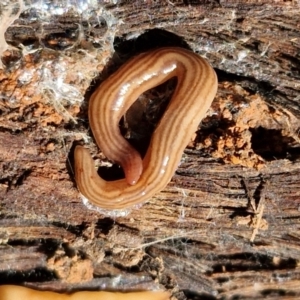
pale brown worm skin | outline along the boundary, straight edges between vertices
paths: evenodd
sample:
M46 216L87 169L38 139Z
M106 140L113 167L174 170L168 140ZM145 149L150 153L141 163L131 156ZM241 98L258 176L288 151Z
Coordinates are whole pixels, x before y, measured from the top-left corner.
M114 292L98 291L83 291L77 292L70 294L65 294L48 291L39 291L24 287L20 286L8 285L2 285L0 288L0 299L3 300L138 300L142 299L147 300L166 300L170 299L170 295L168 292L158 291L154 292L150 291L137 292L125 293Z
M168 184L177 168L183 152L214 99L217 89L217 77L213 69L207 61L195 53L181 48L169 47L146 52L131 59L100 85L91 98L89 106L89 119L91 128L97 143L100 148L107 157L121 164L125 171L126 179L106 182L97 174L93 160L88 150L81 146L75 147L75 179L80 192L93 204L104 209L124 209L143 202L149 199ZM154 132L147 152L143 160L138 153L125 139L121 134L118 126L121 118L136 99L144 92L168 80L173 77L177 77L177 85L175 91L165 112Z

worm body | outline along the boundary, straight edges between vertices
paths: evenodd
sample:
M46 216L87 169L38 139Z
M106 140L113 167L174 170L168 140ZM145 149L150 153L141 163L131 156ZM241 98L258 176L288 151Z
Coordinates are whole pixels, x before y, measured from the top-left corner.
M179 48L163 48L141 54L128 61L115 73L102 83L92 96L89 105L89 120L92 131L99 147L107 157L121 164L125 172L126 179L111 181L106 181L99 177L95 169L94 163L88 150L81 146L75 147L75 178L80 192L92 203L104 209L123 209L143 202L165 187L171 179L179 163L184 150L212 102L217 90L217 78L215 72L208 62L193 52ZM138 153L122 136L118 127L120 119L136 99L144 92L168 80L173 77L177 77L177 85L175 91L165 112L154 132L147 152L143 160Z
M40 291L31 289L26 287L10 285L2 285L0 288L0 300L15 300L19 299L26 300L137 300L141 299L146 300L166 300L170 299L170 293L161 291L153 292L149 291L139 292L124 293L99 291L85 291L77 292L70 294L64 294L48 291Z

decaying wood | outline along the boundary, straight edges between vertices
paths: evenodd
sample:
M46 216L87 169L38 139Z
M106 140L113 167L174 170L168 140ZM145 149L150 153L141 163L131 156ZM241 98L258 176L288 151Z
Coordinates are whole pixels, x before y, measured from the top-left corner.
M244 299L255 298L298 299L300 295L300 179L300 92L300 1L235 0L209 1L136 1L132 0L100 3L87 22L76 10L70 10L67 15L49 17L50 21L44 24L42 19L32 17L33 12L27 10L8 28L5 37L9 46L2 59L6 69L0 72L1 99L0 104L0 206L1 210L0 231L0 283L25 284L32 287L59 291L85 289L105 289L122 290L166 288L173 292L175 299ZM85 142L98 160L108 163L97 151L88 128L87 103L92 81L105 66L103 78L112 72L123 60L143 50L165 45L186 46L206 57L216 69L219 79L218 94L206 118L184 154L180 165L170 184L147 203L122 216L106 215L86 208L82 203L75 185L72 170L72 154L74 143ZM149 92L126 117L122 129L140 147L149 137L162 109L161 100L166 99L173 87L172 83ZM117 54L107 63L115 50Z

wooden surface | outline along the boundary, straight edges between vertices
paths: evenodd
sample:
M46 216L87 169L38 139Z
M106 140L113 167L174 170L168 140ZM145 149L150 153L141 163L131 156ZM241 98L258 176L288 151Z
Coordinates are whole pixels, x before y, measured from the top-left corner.
M88 288L121 290L165 288L173 292L174 299L298 299L300 295L300 182L300 145L299 141L300 117L300 1L179 1L120 1L116 4L103 4L96 12L104 18L95 27L92 19L80 34L68 35L80 18L74 11L63 18L53 17L45 32L40 30L42 25L25 14L6 31L6 42L16 47L5 55L6 71L0 71L0 210L0 283L20 284L59 291L84 289ZM184 154L180 165L170 184L146 204L122 216L115 216L113 212L100 213L86 208L82 203L75 185L72 170L72 156L74 143L85 142L98 160L107 162L97 150L88 127L87 110L88 96L100 79L91 81L105 67L102 78L106 77L126 59L137 53L154 47L171 45L187 47L207 58L216 70L219 80L219 89L215 101ZM146 94L132 112L127 114L121 128L141 151L164 107L160 102L167 99L175 85L171 83ZM30 45L31 51L21 50L20 43ZM110 60L115 49L117 53Z

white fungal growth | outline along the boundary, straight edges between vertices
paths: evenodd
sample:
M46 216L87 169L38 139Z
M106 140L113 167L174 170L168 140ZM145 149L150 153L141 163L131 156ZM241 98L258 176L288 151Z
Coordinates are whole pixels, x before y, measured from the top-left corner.
M121 217L126 217L133 209L137 209L141 207L139 206L133 206L132 208L122 209L104 209L91 203L84 195L80 194L80 196L84 205L89 209L92 210L96 211L101 214L114 218Z
M40 58L34 62L28 59L29 64L18 65L18 81L23 84L28 84L30 90L34 90L35 96L39 94L44 101L51 104L57 112L66 122L71 120L76 124L76 118L72 115L74 111L71 107L79 106L84 99L84 94L91 81L99 72L114 51L113 46L114 37L120 22L97 0L62 0L58 1L34 0L0 0L0 57L4 58L5 52L10 49L16 49L10 43L6 33L8 29L17 32L22 26L29 27L34 23L32 34L34 44L23 43L22 37L14 41L20 54L21 59L37 51L42 52L49 47L56 58L52 60ZM47 26L53 22L53 16L61 17L69 14L75 16L78 20L78 37L74 38L68 47L68 53L59 49L52 49L47 42ZM6 95L6 90L1 97L13 101L20 101L18 95ZM96 35L91 35L90 31L103 25L103 31L99 31ZM5 68L4 59L0 63L0 70ZM28 97L24 95L23 101L31 101ZM93 47L93 43L96 43L102 47ZM57 41L54 36L53 41ZM26 43L26 35L24 35Z
M12 1L11 0L1 1L0 6L0 58L4 52L10 47L7 43L5 39L5 33L7 29L15 20L19 18L20 14L25 10L25 5L23 1L23 0ZM1 58L0 61L0 69L4 69L3 64Z

